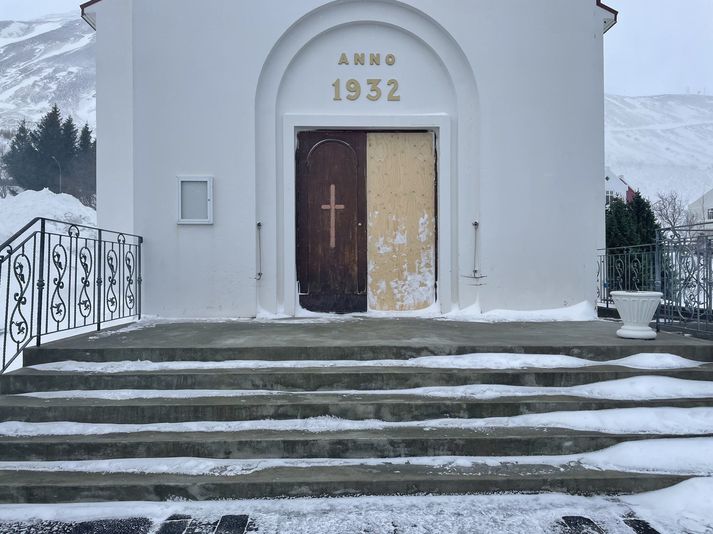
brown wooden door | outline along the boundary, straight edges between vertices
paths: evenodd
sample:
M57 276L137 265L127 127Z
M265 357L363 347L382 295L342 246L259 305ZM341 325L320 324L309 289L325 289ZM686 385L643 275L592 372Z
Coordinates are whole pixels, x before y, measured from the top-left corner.
M313 131L298 133L296 186L297 234L297 267L301 307L312 311L345 313L367 311L366 223L366 131L340 132Z

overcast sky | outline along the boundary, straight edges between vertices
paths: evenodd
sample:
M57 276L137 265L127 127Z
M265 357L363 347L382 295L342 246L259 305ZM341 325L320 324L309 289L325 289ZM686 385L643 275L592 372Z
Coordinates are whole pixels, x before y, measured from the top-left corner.
M671 93L706 93L713 96L713 0L605 0L607 4L619 10L619 23L605 35L605 85L607 92L632 96Z
M0 0L0 20L28 20L48 14L61 13L72 11L80 12L79 5L87 0Z
M634 96L671 93L704 93L713 95L713 0L604 0L620 12L619 24L607 33L605 41L605 88L607 92ZM79 12L79 4L84 0L0 0L0 19L26 20L50 13L73 11Z

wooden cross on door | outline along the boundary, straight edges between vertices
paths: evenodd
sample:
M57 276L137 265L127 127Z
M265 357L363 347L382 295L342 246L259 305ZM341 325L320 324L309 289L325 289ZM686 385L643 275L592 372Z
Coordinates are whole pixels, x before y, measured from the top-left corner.
M341 210L345 209L345 205L341 204L336 204L336 189L335 184L330 184L330 203L321 205L321 210L330 210L330 248L336 248L336 210Z

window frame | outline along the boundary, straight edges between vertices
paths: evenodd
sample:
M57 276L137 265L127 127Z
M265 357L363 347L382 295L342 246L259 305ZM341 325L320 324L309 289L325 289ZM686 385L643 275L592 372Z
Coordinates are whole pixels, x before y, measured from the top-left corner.
M201 175L183 175L177 177L177 224L182 225L209 225L213 224L213 176ZM207 184L206 191L206 208L207 218L203 219L187 219L182 216L182 184L185 182L203 182Z

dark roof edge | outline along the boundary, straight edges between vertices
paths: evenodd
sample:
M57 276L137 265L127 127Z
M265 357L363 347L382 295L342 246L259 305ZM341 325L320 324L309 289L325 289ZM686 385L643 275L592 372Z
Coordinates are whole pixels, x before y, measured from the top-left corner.
M86 22L96 31L96 21L91 17L89 15L86 11L88 8L101 1L102 0L90 0L80 5L81 13L81 18Z
M605 33L618 22L618 18L619 12L608 5L604 4L602 0L597 0L597 6L613 15L613 22L610 24L605 24L605 28L604 33Z
M80 5L82 19L86 21L95 31L96 29L96 21L91 18L86 11L88 8L101 1L102 0L90 0ZM602 0L596 0L596 5L601 8L607 11L613 15L613 23L605 27L605 34L618 20L618 11L605 4L604 4Z

